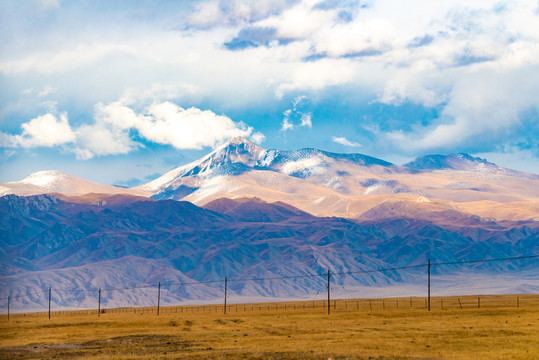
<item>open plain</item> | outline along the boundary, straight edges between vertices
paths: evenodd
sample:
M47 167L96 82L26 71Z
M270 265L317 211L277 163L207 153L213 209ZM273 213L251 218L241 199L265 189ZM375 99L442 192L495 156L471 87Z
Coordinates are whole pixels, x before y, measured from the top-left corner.
M220 359L471 359L536 359L539 352L539 295L503 295L432 298L430 313L425 310L425 298L404 298L331 301L331 314L327 315L327 302L315 301L289 303L231 304L224 315L222 306L162 307L158 317L155 308L107 309L98 316L96 311L52 312L50 320L47 313L31 314L12 314L9 320L4 314L0 320L0 359Z

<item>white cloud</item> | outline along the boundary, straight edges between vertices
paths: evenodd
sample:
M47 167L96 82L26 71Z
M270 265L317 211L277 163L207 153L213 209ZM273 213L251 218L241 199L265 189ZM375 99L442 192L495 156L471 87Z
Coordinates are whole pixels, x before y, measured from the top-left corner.
M62 49L58 51L51 51L51 50L36 52L21 58L14 60L4 60L0 61L0 72L7 74L13 75L21 73L33 72L46 74L61 73L93 64L108 56L116 54L134 54L135 50L123 44L107 43L98 43L94 44L81 44L71 48Z
M295 68L292 74L291 80L283 83L278 86L276 90L276 97L281 98L288 92L296 90L320 90L330 86L340 85L352 82L355 74L355 67L350 61L343 59L325 59L314 62L301 63Z
M309 104L310 100L306 95L296 96L292 101L292 108L287 110L283 112L283 116L284 115L281 127L281 131L292 130L297 127L307 127L312 128L312 114L301 111L301 108Z
M50 147L69 144L68 148L72 150L79 159L89 159L95 156L126 154L143 145L133 140L134 131L141 138L147 141L172 146L177 149L201 149L208 146L212 147L230 138L238 136L247 137L252 136L253 141L259 143L265 139L264 135L259 132L253 133L253 128L239 122L235 122L226 116L218 115L211 111L198 109L193 107L184 109L170 102L164 102L152 104L142 113L137 113L132 109L120 102L115 102L106 105L98 103L95 107L94 124L83 124L73 131L70 126L66 114L60 115L60 120L51 114L38 117L22 125L22 135L12 135L0 132L0 147L34 147L41 146Z
M305 0L275 16L270 17L259 21L256 25L262 27L277 29L277 35L282 38L289 38L294 39L307 37L318 31L322 27L332 25L338 17L338 12L334 10L325 10L315 7L318 1L309 0Z
M190 25L205 27L230 25L243 24L247 24L253 20L265 17L272 13L279 12L286 7L289 1L285 0L232 0L227 2L215 1L198 1L195 6L194 12L189 16L187 20Z
M250 136L251 141L259 145L266 139L264 134L263 134L259 132L256 132Z
M110 126L102 123L98 123L93 125L82 125L78 130L77 146L73 150L77 157L82 160L86 160L98 156L126 154L138 147L139 145L131 139L128 132L116 127Z
M204 111L193 107L185 109L169 102L163 102L165 103L155 104L150 107L147 112L149 116L144 118L136 127L140 135L151 141L163 144L169 144L178 149L200 149L206 146L212 146L226 139L238 136L247 137L252 133L253 129L242 123L237 123L225 116L218 115L208 110Z
M366 2L274 1L231 0L196 2L193 15L186 10L181 20L175 13L165 18L145 18L144 25L138 20L102 21L93 12L74 19L81 22L80 31L64 32L63 23L51 23L49 27L30 26L38 17L29 13L27 27L5 26L7 41L0 45L0 72L7 75L5 93L20 94L32 78L32 88L25 92L47 96L58 89L54 94L89 106L101 101L112 106L111 99L121 99L120 104L131 110L115 109L114 119L87 125L107 134L121 145L109 151L129 151L138 145L126 141L125 135L134 132L173 146L189 142L163 132L172 131L177 123L193 116L205 118L204 111L173 110L160 120L146 107L169 100L184 104L218 104L219 111L269 104L264 110L273 109L278 100L305 92L320 101L336 87L345 88L350 98L393 105L413 103L433 108L441 117L427 123L406 124L405 130L380 133L382 140L392 139L399 150L450 148L472 143L485 133L500 135L520 125L520 114L537 107L532 95L538 91L539 39L537 0L457 0L444 2L379 0ZM225 46L244 29L267 29L267 40L232 51ZM300 109L275 125L284 130L313 125L307 120L313 109ZM247 133L250 128L233 121L223 128L233 132ZM18 138L4 134L1 142L18 144ZM67 6L53 10L69 19ZM226 122L213 112L210 117L223 126ZM83 127L88 150L92 142L87 129ZM5 112L11 100L0 100L0 108ZM354 107L345 101L334 106ZM206 143L196 138L193 143ZM186 97L193 101L177 101ZM210 131L209 138L218 138Z
M489 70L484 70L471 73L465 78L456 83L448 96L447 103L443 109L440 118L432 124L414 128L412 132L396 131L390 132L386 135L398 148L410 150L423 150L439 148L448 149L458 147L471 142L478 143L483 142L488 143L511 132L512 128L519 125L523 111L531 111L539 112L539 100L535 94L539 93L539 65L531 68L523 68L518 71L506 72L493 72ZM487 138L483 136L489 134Z
M346 146L355 147L361 147L362 145L358 143L350 141L345 137L339 137L333 136L332 139L332 141Z
M22 131L21 135L13 135L0 133L0 146L5 147L24 147L28 148L37 147L51 147L66 144L74 141L76 136L71 128L66 114L61 114L59 119L54 115L49 113L35 118L21 125Z
M306 126L310 128L312 128L312 115L310 114L302 114L301 117L301 122L299 126Z
M238 123L225 116L215 114L211 111L192 108L184 109L170 102L164 102L152 104L142 113L137 113L129 107L120 102L116 102L105 105L101 104L96 105L95 123L91 125L83 125L78 130L79 136L76 151L77 156L83 159L112 154L125 154L142 145L132 140L130 132L134 131L142 138L150 142L172 146L177 149L200 149L208 146L212 147L232 137L238 136L247 137L253 133L253 128L249 127L242 123ZM252 135L254 141L263 141L264 137L262 133L256 133Z
M281 132L282 131L290 130L294 128L294 126L290 121L288 117L285 117L283 120L281 128Z

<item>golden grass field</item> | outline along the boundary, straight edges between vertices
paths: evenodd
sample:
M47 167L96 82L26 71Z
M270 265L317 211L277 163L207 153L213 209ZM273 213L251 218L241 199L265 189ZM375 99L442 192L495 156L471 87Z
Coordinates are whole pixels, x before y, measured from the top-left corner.
M155 308L107 310L98 317L97 311L53 312L50 321L46 313L12 315L9 320L4 314L0 319L0 359L7 359L270 359L539 359L539 295L519 295L517 308L517 295L499 296L481 296L478 304L477 297L432 298L432 311L426 311L423 298L414 298L332 301L330 316L322 301L270 304L235 304L229 306L226 316L221 306L162 308L158 317Z

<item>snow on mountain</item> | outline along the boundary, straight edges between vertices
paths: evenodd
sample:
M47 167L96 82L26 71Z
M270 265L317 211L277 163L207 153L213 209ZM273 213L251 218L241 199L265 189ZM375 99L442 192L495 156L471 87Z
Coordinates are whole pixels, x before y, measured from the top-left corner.
M203 158L190 164L182 166L139 188L153 193L152 198L161 199L188 200L200 206L222 197L236 198L249 197L258 197L271 202L283 201L318 216L333 216L356 217L381 203L390 196L399 196L401 201L409 201L413 206L417 197L431 198L461 203L487 201L506 203L528 201L529 215L522 214L524 220L539 217L535 204L539 198L539 176L521 173L500 167L481 159L462 154L444 156L432 155L421 157L404 166L397 166L382 160L360 154L337 154L310 148L292 151L266 150L240 137L231 140ZM499 208L497 217L513 219L513 211L502 214L503 209ZM414 196L411 200L406 195Z
M0 194L12 194L26 195L48 193L56 193L78 196L88 193L121 194L148 196L156 200L186 200L198 205L203 205L223 197L233 198L258 197L268 202L283 201L317 216L337 216L355 218L377 206L389 198L397 198L411 206L417 206L416 199L421 197L458 204L466 208L466 212L482 217L511 220L539 219L539 176L502 168L486 161L466 154L438 155L423 156L403 166L394 165L386 161L360 154L338 154L310 148L287 151L263 148L241 137L235 137L199 160L172 170L155 180L134 188L126 189L94 183L55 171L46 171L33 174L24 180L0 185ZM92 196L86 195L84 201L93 202ZM484 202L495 202L496 206L485 206ZM377 211L372 213L382 214L391 212Z
M420 156L408 163L402 166L412 169L431 171L440 170L462 170L473 171L503 175L507 175L535 179L539 179L539 176L525 173L497 166L497 165L479 157L474 157L465 153L457 153L459 154L439 155L430 155Z
M0 195L13 194L26 196L30 195L52 193L57 193L72 196L76 196L91 193L116 194L126 194L148 196L148 192L143 191L136 189L128 189L105 185L90 181L57 171L53 170L35 172L22 180L8 183L0 184Z
M382 160L360 154L337 154L310 148L292 151L270 150L264 149L244 138L237 137L232 139L203 158L192 163L182 166L167 173L158 179L138 187L138 189L154 192L152 198L159 199L169 198L174 199L181 199L199 190L207 192L207 187L215 188L218 183L230 181L234 182L232 178L244 174L259 171L278 173L301 179L306 179L311 183L342 192L348 192L341 181L342 177L351 176L347 171L350 167L371 168L366 172L379 171L380 167L386 168L385 171L394 171L395 166ZM223 191L215 191L216 196L220 196L230 189L225 185L220 185ZM278 183L271 186L278 188ZM215 180L218 176L222 179Z

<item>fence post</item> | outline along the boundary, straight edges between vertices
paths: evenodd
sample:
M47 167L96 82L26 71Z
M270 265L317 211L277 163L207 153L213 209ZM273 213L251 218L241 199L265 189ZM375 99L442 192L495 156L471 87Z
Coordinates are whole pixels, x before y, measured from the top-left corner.
M48 317L50 320L51 316L51 287L49 287L48 305Z
M157 309L157 316L159 316L160 304L160 281L158 284L158 294Z
M101 292L101 288L99 288L98 293L98 317L100 317L100 306Z
M431 262L429 258L428 263L428 311L430 311L431 293Z
M9 296L8 298L8 321L9 319ZM519 297L517 297L517 308L519 308Z
M460 309L464 308L462 306L462 304L459 297L458 299L457 297L457 299L459 303Z
M226 314L227 300L227 277L225 277L225 289L224 306L224 314Z
M478 310L480 307L480 297L478 297Z
M330 313L330 306L331 308L330 301L330 270L328 269L327 281L328 281L327 287L328 293L328 316Z
M7 312L7 316L9 322L10 316L10 296L8 296L8 301Z

